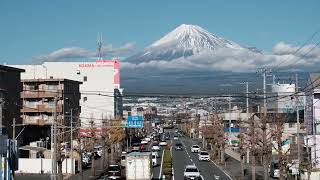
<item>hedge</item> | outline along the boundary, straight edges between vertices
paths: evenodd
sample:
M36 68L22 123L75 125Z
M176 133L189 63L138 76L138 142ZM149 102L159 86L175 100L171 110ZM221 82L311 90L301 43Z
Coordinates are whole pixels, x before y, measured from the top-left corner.
M169 148L165 148L164 152L163 167L163 174L166 175L172 175L172 158L171 153Z

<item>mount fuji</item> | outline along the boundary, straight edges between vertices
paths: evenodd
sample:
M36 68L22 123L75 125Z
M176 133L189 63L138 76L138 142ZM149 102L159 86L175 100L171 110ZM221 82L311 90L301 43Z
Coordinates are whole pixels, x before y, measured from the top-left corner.
M216 50L223 48L227 48L231 49L236 50L246 49L255 53L260 53L258 49L254 48L247 48L243 47L236 43L222 38L206 30L199 26L193 25L182 24L166 35L159 40L147 47L141 52L129 57L124 61L137 64L139 63L152 61L157 60L169 61L175 59L183 57L184 58L200 54L204 52L214 54Z

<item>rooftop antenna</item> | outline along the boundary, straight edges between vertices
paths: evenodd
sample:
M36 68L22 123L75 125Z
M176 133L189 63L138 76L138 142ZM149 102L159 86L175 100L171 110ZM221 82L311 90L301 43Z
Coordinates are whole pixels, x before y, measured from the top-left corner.
M97 51L98 55L98 60L102 60L102 51L101 53L103 41L102 36L103 35L99 34L97 39L97 43L98 47L97 49L98 53Z

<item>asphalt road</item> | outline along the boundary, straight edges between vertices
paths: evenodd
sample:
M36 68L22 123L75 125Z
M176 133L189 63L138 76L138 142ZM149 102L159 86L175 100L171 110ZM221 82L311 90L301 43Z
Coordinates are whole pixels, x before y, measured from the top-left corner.
M174 174L175 180L183 180L183 174L185 166L188 165L195 164L198 168L202 177L202 179L207 180L215 180L215 176L219 176L219 180L231 180L232 178L228 175L221 169L212 162L199 161L197 153L191 153L191 151L190 147L194 144L192 140L188 138L183 137L179 137L179 140L177 140L173 143L180 141L183 145L184 147L183 151L177 151L173 149L172 151L173 155L173 160ZM173 138L173 132L171 132L172 136Z

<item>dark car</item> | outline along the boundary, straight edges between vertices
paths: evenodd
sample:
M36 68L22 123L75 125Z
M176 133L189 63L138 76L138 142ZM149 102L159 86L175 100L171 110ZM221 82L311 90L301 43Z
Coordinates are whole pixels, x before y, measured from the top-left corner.
M183 150L183 145L180 143L176 143L175 146L175 150Z
M122 179L121 166L117 164L111 164L110 166L109 164L108 171L108 179Z

